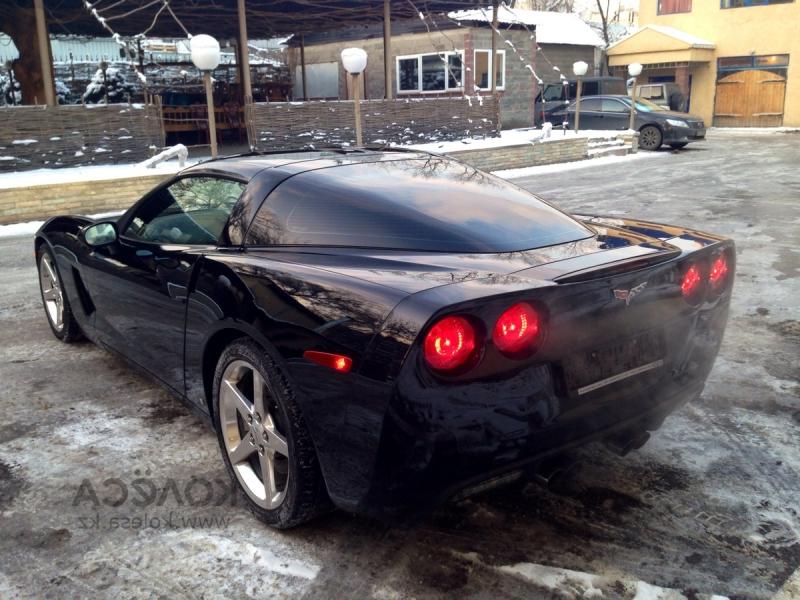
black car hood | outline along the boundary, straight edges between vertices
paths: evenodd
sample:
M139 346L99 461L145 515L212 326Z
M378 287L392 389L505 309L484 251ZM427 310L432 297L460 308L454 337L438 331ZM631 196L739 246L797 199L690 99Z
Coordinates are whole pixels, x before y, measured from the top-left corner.
M665 110L661 111L655 111L648 113L644 113L650 115L655 115L659 117L702 122L703 121L702 117L682 112L669 110Z

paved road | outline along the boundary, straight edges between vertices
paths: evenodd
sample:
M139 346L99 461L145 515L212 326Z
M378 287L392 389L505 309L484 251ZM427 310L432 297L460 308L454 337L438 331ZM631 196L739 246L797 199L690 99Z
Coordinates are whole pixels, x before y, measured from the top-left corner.
M0 597L262 597L266 596L379 598L436 597L494 598L589 597L601 590L606 598L631 598L660 585L691 598L713 593L745 598L770 598L800 566L800 398L800 134L760 136L719 136L685 151L613 165L533 176L517 182L571 211L623 215L687 224L735 237L740 251L733 311L722 353L701 400L675 414L641 451L619 460L598 447L582 451L580 465L551 492L532 484L497 490L445 508L419 524L397 528L336 512L289 534L264 529L239 506L231 507L215 439L205 426L151 383L108 354L87 344L65 347L52 339L40 308L29 239L0 240L0 498Z

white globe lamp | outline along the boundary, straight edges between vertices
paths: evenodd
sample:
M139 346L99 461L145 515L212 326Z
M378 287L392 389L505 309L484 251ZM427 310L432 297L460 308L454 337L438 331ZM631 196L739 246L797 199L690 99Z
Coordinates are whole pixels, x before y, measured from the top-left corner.
M218 41L210 35L202 34L191 37L190 48L192 62L200 71L212 71L217 68L220 62L220 46Z
M362 48L347 48L341 51L341 58L344 69L351 75L354 103L355 121L356 145L358 147L363 146L360 104L360 75L366 67L367 63L367 54Z
M211 73L220 64L220 46L218 41L210 35L201 34L191 37L190 42L191 59L193 63L203 74L206 96L209 127L208 131L212 159L217 158L216 120L215 116Z
M357 75L363 72L367 63L367 54L362 48L347 48L341 51L341 58L344 69L349 73L353 75Z
M573 63L573 72L577 77L581 77L585 76L588 70L588 64L583 61L578 61Z

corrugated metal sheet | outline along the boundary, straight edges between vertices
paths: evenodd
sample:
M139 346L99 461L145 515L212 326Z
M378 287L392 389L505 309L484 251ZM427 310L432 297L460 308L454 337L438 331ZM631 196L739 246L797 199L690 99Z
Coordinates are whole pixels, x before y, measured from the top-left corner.
M68 63L72 61L77 62L98 62L102 60L118 60L120 56L120 46L111 38L51 38L51 46L54 62ZM4 34L0 34L0 62L4 62L18 58L19 54L11 38Z
M86 38L85 37L51 38L51 45L54 62L59 63L81 62L96 63L101 60L116 61L123 57L120 46L111 38ZM188 44L184 39L173 42L157 40L163 48L165 44L176 50L171 52L150 52L145 44L144 51L146 61L161 63L191 63ZM0 33L0 65L19 56L17 49L9 36ZM273 40L253 40L250 45L256 48L272 49L280 47L280 42L285 38L277 38ZM278 62L271 57L265 57L257 52L251 52L251 64L274 64ZM227 49L222 49L221 64L235 64L235 54ZM159 49L159 44L153 47Z

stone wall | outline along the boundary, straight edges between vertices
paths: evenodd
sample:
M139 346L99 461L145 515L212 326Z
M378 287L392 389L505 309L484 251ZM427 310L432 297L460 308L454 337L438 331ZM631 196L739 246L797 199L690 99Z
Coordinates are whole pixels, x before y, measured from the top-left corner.
M586 137L561 139L554 138L544 141L509 146L449 152L450 156L482 170L491 171L576 161L588 158L588 141Z
M467 98L424 98L362 101L363 143L409 143L433 140L450 140L483 135L492 136L497 134L499 118L497 101L492 97ZM355 144L353 103L349 101L316 101L300 103L258 103L247 106L252 125L249 133L251 144L262 150L297 148L309 144L318 147L346 143Z
M0 189L0 224L40 220L56 215L69 214L93 214L126 209L169 175L154 175L142 177L135 177L103 181L90 181Z
M0 172L44 168L55 168L81 165L137 162L152 155L151 146L161 148L164 143L159 110L153 106L116 104L91 106L73 105L52 107L36 106L8 106L0 108Z

